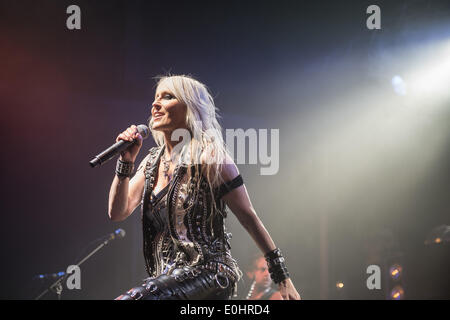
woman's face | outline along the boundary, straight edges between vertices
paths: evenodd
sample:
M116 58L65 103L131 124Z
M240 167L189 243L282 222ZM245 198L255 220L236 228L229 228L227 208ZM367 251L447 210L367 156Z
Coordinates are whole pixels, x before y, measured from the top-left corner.
M177 100L170 90L162 82L158 87L155 94L155 99L152 105L151 114L152 112L152 129L162 131L172 131L179 128L186 128L186 118L187 108L185 104Z

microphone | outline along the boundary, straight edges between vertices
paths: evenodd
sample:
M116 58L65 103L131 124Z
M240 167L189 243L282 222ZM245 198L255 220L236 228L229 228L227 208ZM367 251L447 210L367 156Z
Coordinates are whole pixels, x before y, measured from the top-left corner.
M66 274L64 271L63 271L56 273L44 274L40 274L33 277L33 279L55 279L60 277Z
M133 143L129 141L120 140L96 156L90 162L90 166L93 167L104 164L118 154L129 147ZM145 125L142 124L137 126L137 130L144 140L149 136L149 128Z
M108 241L116 239L124 238L126 234L126 232L122 229L120 228L114 231L114 232L110 234L106 237Z
M106 245L111 241L117 239L124 238L126 234L126 233L123 229L119 228L112 233L95 240L96 242L100 241L103 242L102 244L95 249L86 257L81 261L77 263L78 267L80 265L92 255L96 252L102 247ZM69 274L65 273L67 272L61 271L56 273L40 274L34 276L33 279L53 279L60 278ZM92 243L92 241L89 245L89 247Z

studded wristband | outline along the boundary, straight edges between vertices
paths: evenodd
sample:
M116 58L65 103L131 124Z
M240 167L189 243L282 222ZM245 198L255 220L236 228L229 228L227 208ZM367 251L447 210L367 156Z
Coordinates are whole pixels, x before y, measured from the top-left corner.
M279 248L277 248L265 254L265 258L267 262L268 266L269 272L273 281L277 284L289 278L289 274L286 265L284 257L283 257Z
M132 162L125 162L118 159L115 172L118 177L126 177L130 178L132 176L134 169L134 163Z

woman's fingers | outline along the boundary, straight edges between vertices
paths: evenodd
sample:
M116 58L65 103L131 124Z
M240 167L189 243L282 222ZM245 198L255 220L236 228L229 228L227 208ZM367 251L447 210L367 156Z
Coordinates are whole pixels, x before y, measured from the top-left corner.
M116 143L117 142L121 140L128 141L133 141L133 139L129 134L121 133L121 135L120 133L116 139Z
M131 125L126 131L126 132L128 135L132 140L137 139L138 139L142 140L142 136L139 133L136 126L135 125Z
M119 142L121 140L127 140L124 134L122 133L121 133L117 136L116 141L117 142Z
M138 134L137 127L134 125L131 126L121 133L120 133L116 139L117 143L120 140L128 141L133 142L134 139L138 138L141 140L142 138L139 133Z
M120 140L131 141L132 139L128 133L126 132L123 133L119 135L120 139Z
M130 142L131 141L133 140L134 132L131 128L128 128L125 133L125 134Z
M132 143L127 149L121 152L121 157L127 161L134 162L136 156L140 149L142 145L143 140L140 134L138 133L137 128L134 124L124 131L117 136L116 141L116 142L123 141L128 141Z

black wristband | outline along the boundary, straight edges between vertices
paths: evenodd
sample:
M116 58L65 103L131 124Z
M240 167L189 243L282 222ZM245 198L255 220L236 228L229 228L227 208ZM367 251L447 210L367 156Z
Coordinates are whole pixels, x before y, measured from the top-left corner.
M289 278L289 274L286 266L284 257L283 257L279 248L277 248L265 254L265 258L267 262L268 266L269 272L273 281L277 284Z
M118 159L115 172L116 174L119 178L126 177L130 178L132 176L134 169L134 162L125 162L119 159Z

